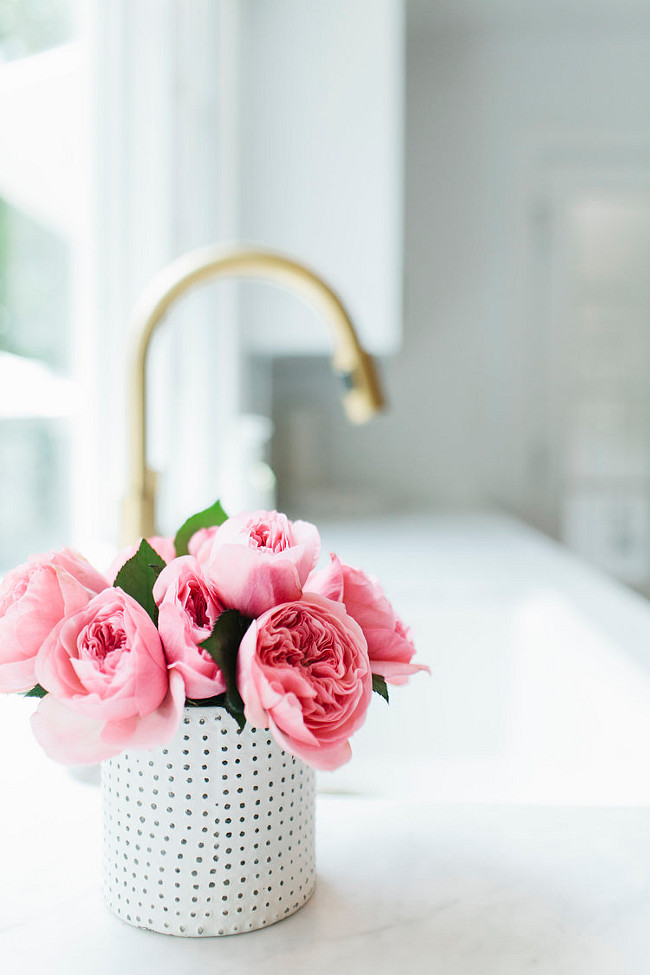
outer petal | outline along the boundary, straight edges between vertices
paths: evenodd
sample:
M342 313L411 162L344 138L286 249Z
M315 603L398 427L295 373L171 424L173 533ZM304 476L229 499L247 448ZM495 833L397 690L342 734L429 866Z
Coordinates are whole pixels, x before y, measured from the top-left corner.
M189 554L195 557L202 565L207 563L209 559L214 539L219 529L217 525L209 528L199 529L190 539L188 543L188 548Z
M430 669L427 665L411 662L415 652L414 645L409 633L398 618L392 630L384 628L367 628L365 632L368 643L371 661L372 672L385 678L388 683L396 686L406 684L410 676L421 671L431 673Z
M342 566L338 557L333 552L330 557L330 564L323 569L311 571L304 587L305 592L317 593L335 601L343 601L344 583Z
M208 673L201 673L198 668L192 667L183 661L179 660L169 665L170 673L174 672L180 674L184 682L187 698L195 701L218 696L226 691L226 682L221 671L217 671L216 676L212 676ZM210 661L205 661L207 671L210 666Z
M74 575L63 567L59 567L53 562L53 570L56 574L63 602L63 610L65 618L86 607L91 597L108 588L108 583L97 572L95 580L91 577L94 570L90 567L91 572L84 570L82 574L86 580L86 583L78 575ZM95 589L89 586L88 581L100 587Z
M261 704L258 683L259 678L265 681L264 675L252 674L255 666L255 656L258 634L258 620L253 620L241 642L237 658L237 686L245 706L245 718L255 728L269 728L268 718Z
M34 687L37 682L35 671L35 657L26 659L11 661L0 664L0 693L6 693L27 691Z
M4 610L0 617L0 692L28 691L37 681L37 657L44 643L61 619L87 605L92 593L79 581L53 562L40 563L40 559L7 573L0 590L0 601Z
M65 547L62 551L52 553L51 558L52 563L61 567L92 593L98 593L109 585L108 580L92 566L92 564L79 553Z
M187 617L182 608L170 602L163 602L160 607L159 620L159 630L169 668L182 676L185 683L187 697L191 699L202 699L221 694L226 690L225 680L222 673L213 660L199 648L193 637L193 630ZM202 638L206 639L209 635L209 629Z
M169 673L169 689L164 699L158 708L143 718L135 718L112 722L107 722L101 734L102 741L111 747L115 746L115 753L128 748L139 749L148 749L167 744L172 739L180 724L185 700L185 687L181 675L171 669Z
M74 616L67 619L62 619L52 631L43 644L36 661L36 676L38 681L45 689L61 698L67 698L76 693L83 693L83 688L72 665L71 654L66 651L68 647L72 647L76 640L77 628Z
M267 610L281 603L293 601L300 598L302 590L298 570L294 562L283 554L270 554L238 545L227 544L221 546L207 567L207 572L225 606L237 609L246 616L257 617Z
M305 743L286 736L271 719L270 726L274 736L280 745L288 752L296 757L301 759L312 768L323 771L334 771L351 760L352 754L351 746L348 740L328 746L322 744L312 747Z
M409 676L421 671L431 673L430 669L427 665L421 664L411 664L393 661L385 661L373 659L371 662L372 673L384 677L387 682L396 686L406 684Z
M37 709L31 719L32 729L35 737L48 756L56 761L66 765L91 764L112 757L122 750L120 745L102 740L101 734L104 727L104 722L81 715L67 707L49 693L40 701Z
M123 722L105 722L81 715L67 707L49 693L40 702L31 720L34 735L49 757L63 764L90 764L112 757L127 748L146 749L166 744L175 734L180 724L185 698L183 680L178 674L171 674L168 693L159 708L143 719L134 718Z
M223 607L213 587L208 582L197 559L191 556L175 558L159 575L153 590L154 598L159 608L158 628L168 665L182 675L185 681L187 698L202 699L221 694L226 690L225 680L219 668L208 654L199 648L199 644L208 637ZM192 587L205 597L205 614L207 618L198 625L195 612L188 607Z
M309 574L314 568L320 555L321 545L320 536L316 526L309 522L299 520L292 523L293 532L296 538L296 552L294 557L301 582L303 586Z
M284 729L282 736L283 741L291 746L285 749L297 755L297 751L304 747L317 752L321 745L313 733L306 727L300 703L296 696L289 693L284 696L270 712L271 718L271 723L276 730Z
M343 586L342 599L348 612L360 625L367 640L372 673L383 676L389 683L397 685L406 683L408 677L420 671L431 672L426 665L412 663L415 649L410 633L396 614L379 583L373 576L339 561L336 555L332 555L332 563L324 573L316 574L314 585L334 587L338 584L340 570L342 576Z

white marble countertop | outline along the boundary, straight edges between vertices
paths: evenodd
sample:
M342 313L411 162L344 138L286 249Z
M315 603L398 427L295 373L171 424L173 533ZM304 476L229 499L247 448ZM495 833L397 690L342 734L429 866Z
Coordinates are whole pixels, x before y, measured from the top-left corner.
M6 975L119 975L139 971L164 975L287 974L394 975L398 970L413 975L522 975L528 971L541 975L647 975L650 943L650 809L623 809L464 805L321 795L318 805L318 882L313 899L297 914L269 928L227 938L179 939L131 928L105 910L99 893L101 864L99 790L68 778L52 803L48 791L41 789L40 803L15 808L1 834L0 955Z
M419 676L405 689L394 690L389 707L376 700L366 723L353 740L354 760L335 774L322 777L322 787L400 797L412 793L435 800L458 801L619 805L650 805L650 643L650 607L648 601L594 569L552 541L512 519L491 515L453 516L409 515L323 526L324 551L336 550L343 559L376 574L402 615L412 625L421 658L432 667L432 679Z
M298 914L269 929L224 939L179 940L125 926L104 909L100 893L101 848L99 792L45 759L30 736L26 717L34 703L15 697L0 701L0 755L3 770L0 812L0 958L6 975L117 975L122 972L189 973L355 973L434 972L438 975L516 975L530 971L544 975L647 975L650 950L650 614L646 603L512 521L483 516L474 518L414 518L325 527L325 543L346 559L376 573L416 632L419 647L434 674L394 693L390 707L377 698L368 723L353 742L355 756L350 766L322 778L318 812L318 888L311 902Z

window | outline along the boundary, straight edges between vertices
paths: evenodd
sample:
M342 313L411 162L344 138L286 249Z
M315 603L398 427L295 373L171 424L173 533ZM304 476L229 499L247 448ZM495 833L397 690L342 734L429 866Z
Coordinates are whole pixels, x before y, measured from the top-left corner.
M647 313L650 285L650 193L623 189L579 194L569 203L567 218L568 275L566 295L567 357L565 374L566 404L566 459L563 506L563 536L572 548L631 584L647 589L650 584L650 465L648 461L648 432L650 424L649 352Z
M73 5L67 0L44 3L37 0L0 0L0 417L0 573L33 551L62 544L70 531L70 482L73 418L80 404L74 382L72 318L74 261L74 213L80 210L69 199L74 167L61 171L63 141L77 125L75 99L71 95L70 79L78 69L78 50L71 42L76 31Z
M402 15L399 0L343 0L307 5L291 0L198 0L193 4L95 0L0 0L0 381L0 475L0 573L35 551L72 542L99 565L108 563L116 543L126 470L128 319L133 303L152 275L186 250L221 240L256 238L263 245L292 251L324 272L358 314L360 330L370 347L384 351L395 344L389 325L399 330L401 170ZM270 376L269 356L280 351L314 352L315 345L282 340L283 321L270 313L275 294L248 303L252 328L241 330L238 301L221 286L182 305L154 341L150 388L155 405L150 448L152 467L166 472L159 485L161 528L169 531L188 511L212 500L219 489L227 431L245 406L243 356L264 352L260 373ZM290 188L282 183L283 161L275 154L273 167L258 141L270 131L278 153L287 152L286 132L319 169L302 162ZM305 66L298 53L318 50L324 61L311 79L309 103L296 102L297 78ZM354 113L337 112L329 82L339 76L335 96L362 114L369 131L355 141ZM262 49L273 66L272 91L257 60ZM360 63L346 57L350 47L364 51ZM326 173L330 194L323 196L321 173ZM316 345L322 352L322 332L315 326ZM337 64L345 54L347 68L342 77ZM354 218L345 200L355 200ZM301 312L292 298L291 315Z

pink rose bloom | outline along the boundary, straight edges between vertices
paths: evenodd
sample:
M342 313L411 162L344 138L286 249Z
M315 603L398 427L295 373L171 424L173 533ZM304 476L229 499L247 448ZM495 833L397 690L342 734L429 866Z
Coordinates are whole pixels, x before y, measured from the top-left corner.
M343 604L314 594L306 594L298 601L277 606L252 622L243 639L239 650L237 683L245 706L245 717L257 728L270 728L274 736L284 749L318 769L333 770L351 758L349 738L365 719L372 692L372 680L366 642L360 627L345 611Z
M226 684L221 671L207 651L197 645L210 636L215 623L223 608L213 587L206 581L198 560L190 555L174 559L160 574L154 586L153 595L159 610L158 628L169 667L182 675L185 685L186 696L191 699L200 699L222 694L226 689Z
M322 570L312 573L305 587L309 592L317 592L329 598L343 601L348 613L358 622L366 637L372 672L385 678L387 682L394 685L405 684L410 675L422 670L430 672L428 666L410 663L416 651L410 632L396 614L377 580L361 571L341 562L337 556L332 553L330 565Z
M209 560L210 554L215 536L219 529L218 525L208 528L200 529L193 535L188 543L188 550L189 554L195 557L203 565Z
M108 583L83 557L68 549L32 557L27 563L8 572L0 586L0 691L8 692L29 690L36 684L35 659L43 643L60 620L84 607L93 595L107 587Z
M168 563L174 559L176 555L173 538L158 536L152 536L145 540L164 561ZM135 555L139 547L139 544L126 547L117 555L109 567L106 574L112 586L119 571L129 559Z
M318 560L320 549L320 539L316 526L304 521L290 522L284 514L276 512L259 511L251 513L244 512L224 522L215 534L207 566L209 577L219 592L225 607L238 609L244 616L255 617L276 605L300 598L305 581Z
M159 634L149 615L137 602L120 589L108 588L96 596L76 614L60 622L45 642L37 660L36 671L38 680L49 693L41 700L31 722L35 736L50 757L65 764L96 762L112 756L127 748L150 748L167 742L173 735L180 721L184 700L183 680L179 674L169 675Z

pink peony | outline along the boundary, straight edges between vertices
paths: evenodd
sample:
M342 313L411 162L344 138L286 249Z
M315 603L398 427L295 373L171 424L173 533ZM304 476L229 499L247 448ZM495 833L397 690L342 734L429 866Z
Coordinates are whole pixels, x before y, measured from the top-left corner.
M7 573L0 587L0 692L26 691L36 685L35 659L43 643L60 620L84 607L93 595L107 587L108 583L83 557L68 549L30 558L28 562Z
M316 526L304 521L290 522L285 515L276 512L257 511L252 513L244 512L224 522L215 534L206 569L225 606L236 609L246 616L255 617L281 603L296 600L301 596L303 585L317 561L320 550L320 539Z
M213 587L207 582L197 559L191 556L184 556L173 561L161 572L154 586L153 595L159 610L159 631L169 666L181 674L185 683L186 696L192 699L201 699L221 694L227 689L221 671L208 653L197 645L210 636L214 625L223 608Z
M245 707L245 717L257 728L269 728L282 747L315 768L333 770L351 758L349 738L364 720L372 692L372 682L366 642L360 627L346 612L342 604L314 594L305 594L300 600L274 607L252 623L243 638L238 655L238 685Z
M157 629L144 609L121 589L108 588L96 596L80 611L59 623L44 643L37 660L36 671L38 680L49 693L40 703L32 719L34 734L49 756L66 764L100 761L128 748L147 748L163 744L172 737L180 721L184 699L183 681L179 674L169 675L161 641Z
M341 562L336 555L332 554L330 565L322 570L312 573L305 587L306 591L315 592L344 603L347 611L361 626L367 641L372 672L385 678L388 683L397 685L406 683L409 676L421 670L430 671L425 665L411 663L415 650L410 632L396 614L377 580L361 571Z
M171 562L175 557L174 539L168 537L156 536L152 536L145 540L163 560L167 563ZM114 585L115 579L119 571L129 559L135 555L140 544L127 547L119 552L109 567L106 574L111 585Z

